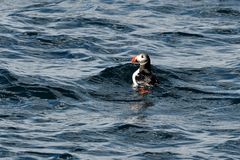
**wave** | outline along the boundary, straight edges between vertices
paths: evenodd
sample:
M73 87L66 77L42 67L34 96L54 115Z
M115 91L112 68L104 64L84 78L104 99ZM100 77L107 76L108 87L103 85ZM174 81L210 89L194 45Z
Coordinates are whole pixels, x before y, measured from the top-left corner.
M54 100L66 97L78 101L82 101L92 98L96 100L116 102L135 102L142 101L142 97L135 91L131 88L132 80L132 74L137 68L137 66L130 64L126 64L108 68L107 68L100 72L99 74L75 81L68 85L61 84L46 77L31 77L27 76L25 77L16 75L5 69L0 69L0 79L1 85L0 98L36 98ZM240 87L235 86L239 79L237 70L218 68L199 68L201 69L168 68L161 66L152 66L153 73L157 76L160 84L152 88L152 93L148 96L156 100L160 98L170 98L174 99L179 98L191 100L221 100L230 101L234 104L239 102ZM44 81L40 82L42 78Z
M43 99L56 99L60 98L65 97L71 98L77 100L81 100L81 97L73 90L75 89L69 90L70 87L52 83L49 78L49 81L45 80L48 82L47 84L37 83L34 78L30 77L24 77L18 76L12 73L6 69L0 69L0 88L1 86L0 97L3 98L34 98L32 97Z
M178 97L195 99L213 99L230 100L232 101L238 97L240 92L239 88L235 88L235 90L229 90L228 87L225 87L226 83L224 80L232 79L234 81L238 77L235 70L219 68L204 68L196 69L180 68L176 69L159 66L160 67L152 66L153 72L157 77L160 83L160 84L152 89L153 93L152 94L153 97L170 97L174 98ZM96 98L108 101L129 101L140 100L136 96L134 91L131 88L132 81L131 77L133 73L138 67L131 64L125 64L123 65L107 68L101 72L97 75L86 78L84 81L88 87L88 93L95 98ZM228 85L233 85L235 83L230 81ZM224 82L217 82L220 78Z

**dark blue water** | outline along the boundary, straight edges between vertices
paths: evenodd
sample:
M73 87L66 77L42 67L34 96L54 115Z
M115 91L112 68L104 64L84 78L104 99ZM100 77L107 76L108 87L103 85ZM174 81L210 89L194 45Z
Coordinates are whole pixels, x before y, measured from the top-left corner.
M22 1L14 0L2 0L0 7L0 139L0 157L4 159L105 159L224 159L240 159L240 154L240 1L236 0L136 0L132 1L118 0L26 0ZM154 72L160 81L160 85L154 88L151 94L142 96L131 89L131 75L138 67L130 63L130 57L141 52L148 53L151 57Z

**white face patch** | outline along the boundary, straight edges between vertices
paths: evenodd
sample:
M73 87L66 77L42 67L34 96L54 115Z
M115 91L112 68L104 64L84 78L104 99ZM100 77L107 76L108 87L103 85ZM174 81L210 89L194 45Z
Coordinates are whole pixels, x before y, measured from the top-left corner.
M146 56L147 55L141 54L137 56L137 61L138 61L140 65L142 65L146 64L148 60Z

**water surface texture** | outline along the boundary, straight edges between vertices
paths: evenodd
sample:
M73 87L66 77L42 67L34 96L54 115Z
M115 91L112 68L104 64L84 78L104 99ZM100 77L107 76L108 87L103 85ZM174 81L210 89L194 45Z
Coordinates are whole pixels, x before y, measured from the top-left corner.
M0 157L4 159L15 159L19 160L28 159L124 159L174 159L240 159L240 23L240 0L234 0L95 0L1 0L0 6ZM148 53L152 59L153 70L161 84L152 89L152 94L141 96L131 88L131 75L138 67L130 63L131 56L142 52Z

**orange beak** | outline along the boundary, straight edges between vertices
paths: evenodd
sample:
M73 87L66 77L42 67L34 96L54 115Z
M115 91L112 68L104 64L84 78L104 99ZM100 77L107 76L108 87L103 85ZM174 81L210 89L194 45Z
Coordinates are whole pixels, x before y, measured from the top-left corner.
M138 63L137 58L137 56L134 56L133 58L132 56L131 63L136 64Z

